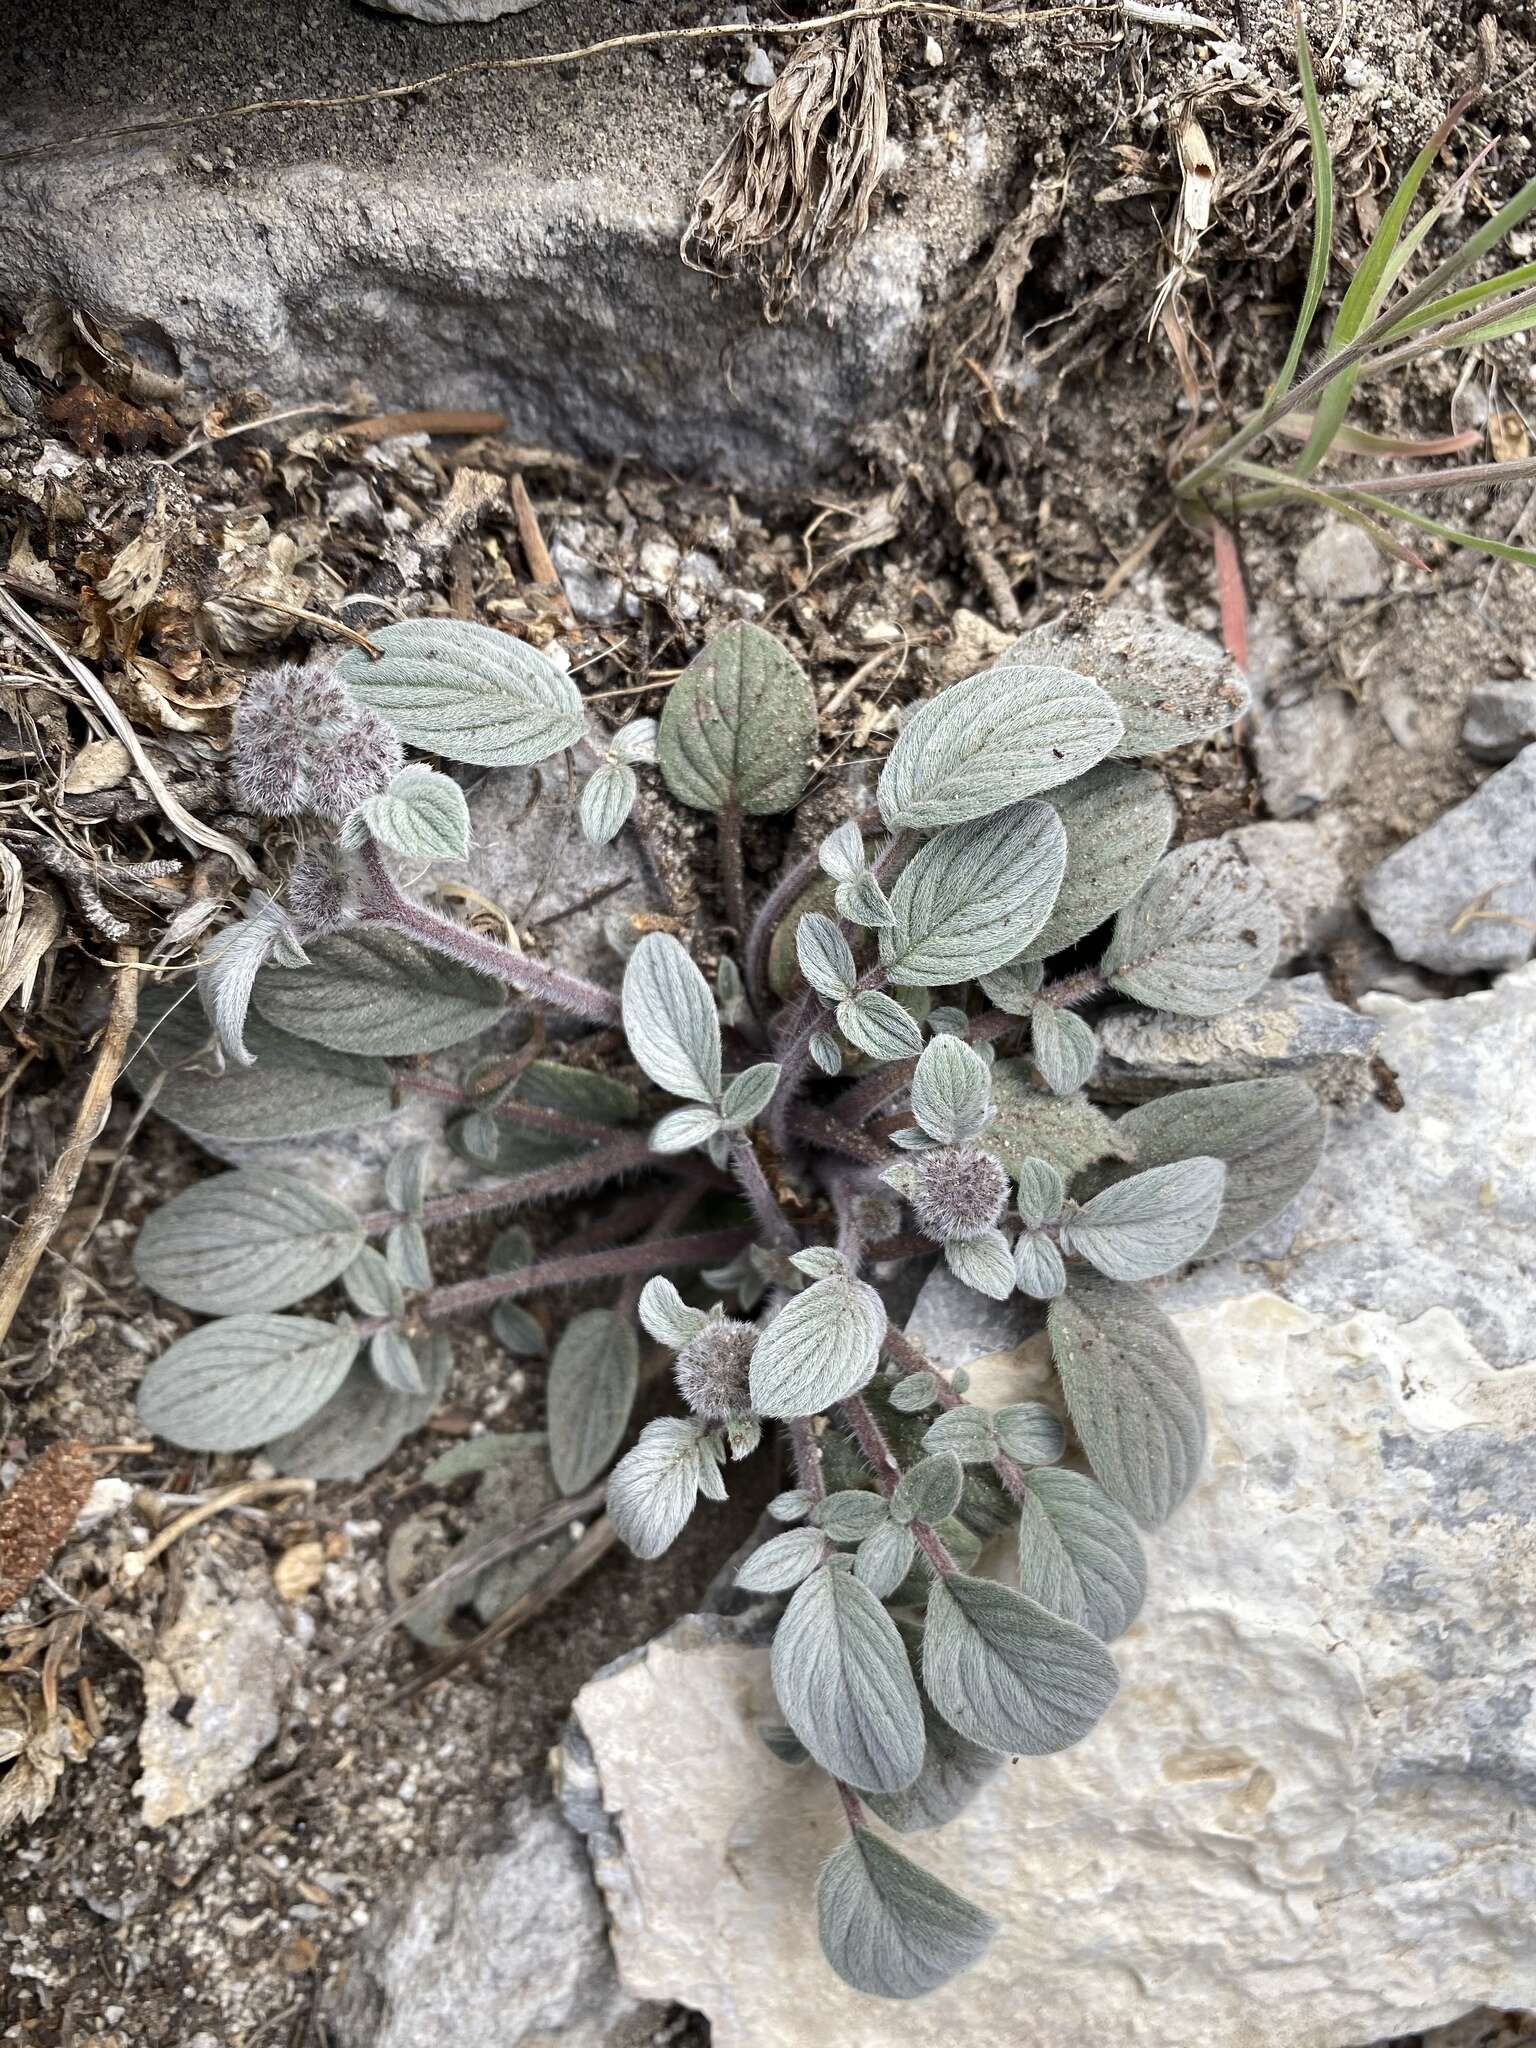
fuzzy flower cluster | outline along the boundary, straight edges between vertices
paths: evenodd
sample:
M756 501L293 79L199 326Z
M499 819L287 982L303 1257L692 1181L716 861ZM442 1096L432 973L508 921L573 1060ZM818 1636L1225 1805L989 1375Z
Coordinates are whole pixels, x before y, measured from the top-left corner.
M909 1200L916 1220L925 1234L940 1244L953 1237L973 1238L997 1223L1010 1189L1007 1174L999 1161L988 1152L972 1146L943 1147L917 1156Z
M674 1368L678 1387L690 1409L700 1417L714 1422L750 1412L749 1366L759 1333L755 1326L729 1319L709 1322L679 1353Z
M238 799L251 810L275 819L309 812L339 824L360 804L385 788L403 765L403 749L397 733L380 715L358 703L344 682L322 664L284 665L248 678L234 716L230 770Z

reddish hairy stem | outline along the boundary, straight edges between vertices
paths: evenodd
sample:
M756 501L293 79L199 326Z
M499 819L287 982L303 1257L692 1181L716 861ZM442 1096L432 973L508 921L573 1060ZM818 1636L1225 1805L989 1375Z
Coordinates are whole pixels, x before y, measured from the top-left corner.
M822 1451L811 1418L795 1418L788 1425L797 1483L816 1502L826 1497L827 1490L822 1467Z
M841 1403L842 1410L886 1498L892 1496L901 1477L901 1468L880 1426L862 1395L855 1394Z
M435 1077L396 1070L393 1075L395 1084L411 1092L427 1095L503 1120L556 1135L592 1140L608 1139L614 1135L616 1126L514 1101L507 1101L493 1105L479 1099L452 1083L439 1080Z
M949 1410L975 1405L955 1390L919 1349L901 1333L887 1327L884 1349L908 1372L928 1372L933 1374L936 1384L935 1399L942 1408ZM1013 1499L1021 1502L1027 1490L1024 1469L1005 1451L997 1450L991 1462L1005 1488Z
M840 1779L834 1779L846 1821L851 1831L863 1826L865 1821L864 1809L855 1792Z
M731 1164L760 1228L771 1244L790 1251L800 1249L800 1236L781 1209L748 1132L739 1132L734 1137L731 1149Z
M651 1153L647 1134L637 1132L558 1164L427 1201L419 1219L424 1227L579 1192L644 1166L675 1167L680 1163ZM368 1234L379 1235L404 1218L398 1210L378 1210L361 1219Z

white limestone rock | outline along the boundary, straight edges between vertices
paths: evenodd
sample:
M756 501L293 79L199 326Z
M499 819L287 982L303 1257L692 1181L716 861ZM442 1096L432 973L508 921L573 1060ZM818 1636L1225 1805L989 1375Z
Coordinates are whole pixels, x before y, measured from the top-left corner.
M575 1707L613 1824L597 1857L622 1979L633 1996L680 2000L709 2014L716 2048L779 2048L832 2039L842 2048L947 2048L968 2041L1103 2042L1134 2048L1343 2048L1451 2021L1474 2006L1536 2003L1533 1680L1536 1368L1495 1373L1443 1309L1405 1325L1372 1313L1329 1324L1269 1294L1182 1313L1180 1324L1204 1374L1214 1427L1203 1484L1149 1547L1152 1589L1142 1617L1116 1647L1123 1690L1103 1724L1074 1751L1006 1769L958 1822L907 1843L925 1865L1005 1919L999 1941L969 1974L925 2000L897 2009L846 1990L819 1958L811 1899L816 1870L843 1832L833 1787L814 1767L784 1768L763 1748L754 1723L775 1718L765 1650L688 1621L582 1692Z

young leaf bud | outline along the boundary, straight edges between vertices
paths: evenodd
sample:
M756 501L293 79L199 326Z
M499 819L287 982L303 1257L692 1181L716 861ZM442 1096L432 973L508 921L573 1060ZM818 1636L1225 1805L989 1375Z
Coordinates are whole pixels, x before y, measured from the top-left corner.
M749 1365L759 1334L754 1326L734 1320L711 1321L692 1338L676 1358L675 1375L679 1390L694 1413L705 1420L720 1421L750 1410Z
M322 848L303 855L290 875L284 892L288 909L296 925L306 937L317 936L343 929L354 920L346 871Z
M935 1241L976 1236L996 1224L1009 1191L1008 1177L1000 1163L989 1153L971 1146L952 1146L915 1154L912 1167L917 1181L908 1198L921 1231Z

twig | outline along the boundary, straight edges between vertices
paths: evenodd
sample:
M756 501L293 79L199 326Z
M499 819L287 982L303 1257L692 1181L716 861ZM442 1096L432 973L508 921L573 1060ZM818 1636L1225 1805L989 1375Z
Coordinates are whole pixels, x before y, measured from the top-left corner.
M551 588L558 593L569 611L562 583L544 539L540 522L521 473L514 473L509 480L509 489L520 542L531 578L536 584Z
M226 429L222 432L199 437L185 444L162 461L162 466L172 467L190 455L221 443L291 419L325 413L334 414L346 410L342 405L322 402L302 404L282 409ZM25 157L33 152L23 151L20 156ZM184 121L173 125L185 125ZM142 124L151 127L158 124Z
M398 436L420 433L438 437L499 435L507 423L502 413L443 410L418 411L378 414L362 420L348 422L338 430L340 436L350 441L367 444Z
M0 1342L6 1336L26 1290L52 1236L68 1210L90 1147L98 1137L110 1108L112 1090L122 1066L137 1013L138 997L137 948L121 947L118 954L119 971L105 1029L69 1137L29 1208L0 1272Z
M668 1241L647 1241L612 1249L548 1260L518 1269L444 1287L416 1302L413 1317L428 1325L554 1286L578 1285L590 1279L615 1278L636 1270L646 1273L678 1267L699 1267L727 1262L752 1241L753 1232L743 1227L691 1234ZM359 1334L371 1334L388 1323L388 1317L358 1323Z
M314 1494L316 1481L305 1478L248 1479L231 1485L180 1516L159 1533L144 1549L126 1553L117 1568L122 1581L131 1583L139 1579L154 1561L191 1529L226 1510L263 1497L278 1498Z
M220 601L253 604L267 610L324 627L350 641L368 653L375 660L383 658L383 651L363 633L323 614L301 607L239 591L221 592Z

